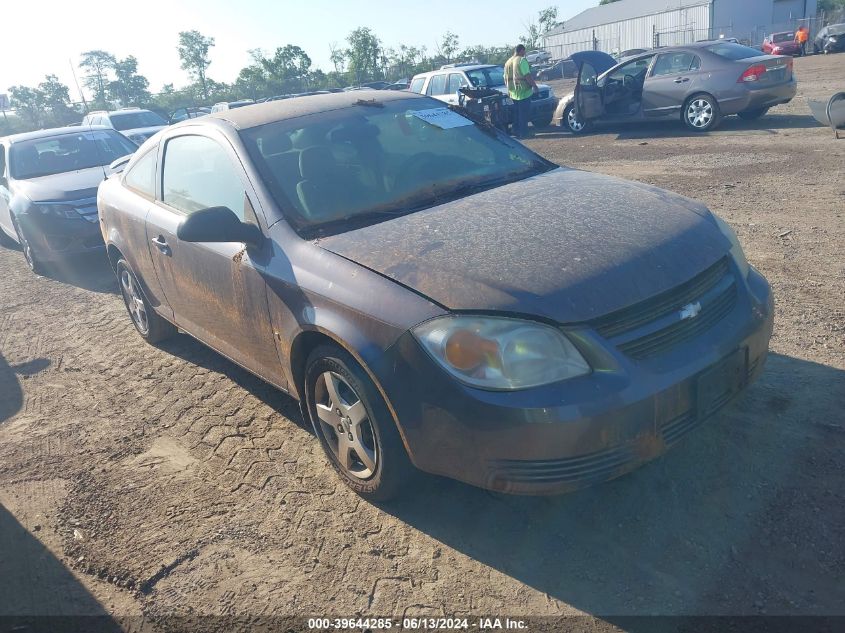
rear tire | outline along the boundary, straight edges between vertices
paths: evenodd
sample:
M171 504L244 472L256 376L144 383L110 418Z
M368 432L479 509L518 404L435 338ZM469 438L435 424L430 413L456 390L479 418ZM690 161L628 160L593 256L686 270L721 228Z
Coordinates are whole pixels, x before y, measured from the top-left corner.
M718 124L721 118L718 102L711 95L702 93L690 97L685 103L682 112L682 119L687 128L693 131L702 133L707 132L715 128Z
M176 327L156 313L147 299L140 284L125 259L120 258L117 263L116 268L121 294L128 312L137 332L149 343L154 344L169 338L176 332Z
M587 133L590 129L591 125L589 121L582 121L578 120L574 104L570 104L564 111L561 125L573 134L578 135Z
M418 473L411 463L389 410L369 376L350 354L335 345L321 345L312 351L306 363L304 391L309 418L325 453L338 475L350 489L370 501L386 501L397 496Z
M739 118L746 120L756 120L761 118L767 114L770 108L766 107L767 108L762 108L738 113Z

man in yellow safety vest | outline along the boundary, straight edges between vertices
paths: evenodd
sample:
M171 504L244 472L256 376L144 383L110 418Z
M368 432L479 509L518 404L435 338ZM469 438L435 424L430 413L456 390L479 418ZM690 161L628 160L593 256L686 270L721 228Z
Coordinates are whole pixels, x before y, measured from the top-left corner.
M525 57L525 47L521 44L516 47L514 55L506 61L504 68L504 80L510 97L514 102L514 135L518 138L523 139L528 137L528 124L530 116L530 99L538 90L536 82L531 73L531 68Z

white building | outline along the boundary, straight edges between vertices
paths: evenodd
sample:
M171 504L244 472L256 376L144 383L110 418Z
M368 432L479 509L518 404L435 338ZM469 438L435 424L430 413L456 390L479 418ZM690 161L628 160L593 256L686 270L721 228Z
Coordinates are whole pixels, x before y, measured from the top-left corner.
M735 37L749 44L758 45L767 34L783 30L795 29L800 24L808 24L813 31L813 18L817 11L817 0L621 0L588 9L543 35L544 47L556 59L564 58L574 52L584 50L601 50L609 53L641 48L676 45L721 37Z

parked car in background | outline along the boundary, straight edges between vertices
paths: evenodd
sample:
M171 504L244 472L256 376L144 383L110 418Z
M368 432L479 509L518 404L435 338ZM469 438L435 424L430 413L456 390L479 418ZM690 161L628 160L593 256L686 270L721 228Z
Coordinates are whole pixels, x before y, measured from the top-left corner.
M187 107L179 108L171 113L169 115L168 120L171 125L188 119L201 117L211 113L211 108L203 106L196 106L194 107Z
M547 81L557 79L567 79L577 77L577 73L578 69L576 64L570 59L566 59L557 61L550 66L536 71L536 79L542 81Z
M785 55L798 56L801 52L800 44L796 40L794 31L775 33L769 36L764 39L761 48L763 53L775 55Z
M827 54L841 52L845 51L845 24L833 24L822 28L818 33L813 42L814 52Z
M385 90L408 90L410 87L410 80L396 82L385 87Z
M0 139L0 241L19 244L29 267L38 274L45 273L45 264L103 248L103 240L98 220L96 201L97 186L111 173L109 166L113 161L135 151L138 146L113 129L102 126L74 126L13 135Z
M410 91L430 96L450 104L458 104L458 90L463 87L482 87L494 89L506 94L507 90L504 81L504 70L502 66L477 64L479 65L459 65L416 75L411 82ZM545 127L550 124L557 102L551 87L545 84L538 84L539 91L531 97L531 122L537 127Z
M629 49L612 56L621 61L628 58L642 54L646 53L651 49L634 48L636 49Z
M532 50L525 55L525 59L530 63L541 63L546 61L550 61L552 57L551 53L541 50Z
M792 57L764 55L760 51L733 43L707 42L678 47L658 49L621 63L600 51L589 51L572 54L572 58L579 66L579 75L574 93L561 98L555 113L554 124L567 127L572 133L583 133L596 123L629 123L680 118L690 130L701 132L712 130L724 116L736 114L745 119L756 119L765 115L771 106L790 102L797 92Z
M354 92L269 103L177 124L144 144L120 176L102 183L97 197L109 253L132 323L146 341L160 341L180 328L296 398L332 466L347 485L369 499L385 499L403 489L416 468L499 491L515 493L558 493L616 477L655 457L740 394L763 370L773 323L773 299L768 283L746 260L733 230L703 205L650 186L556 166L501 132L474 123L429 97L394 91L371 92L365 102Z
M390 82L384 81L374 81L354 86L350 86L343 89L345 91L366 89L381 90L385 89L386 87L390 85Z
M83 116L82 125L87 126L106 126L118 131L137 144L141 144L148 138L168 125L168 121L156 113L149 110L137 108L126 108L115 111L95 111Z
M213 105L211 109L211 113L214 113L244 107L249 105L253 105L255 101L251 99L245 99L237 101L229 102L219 102Z

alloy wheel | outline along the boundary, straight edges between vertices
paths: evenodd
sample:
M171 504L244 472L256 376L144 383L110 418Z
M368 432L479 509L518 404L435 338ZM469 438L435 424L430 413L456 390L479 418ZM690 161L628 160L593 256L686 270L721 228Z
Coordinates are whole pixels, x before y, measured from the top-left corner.
M713 119L714 115L714 107L707 99L699 98L691 101L687 107L686 116L688 121L691 126L697 129L704 129L708 127Z
M380 451L368 412L361 398L343 377L333 371L325 371L317 377L315 388L315 402L317 415L322 428L323 436L341 467L349 476L359 480L369 480L376 473Z
M18 237L18 241L28 266L31 270L35 271L37 267L31 246L21 230L16 220L13 217L13 227Z
M144 302L137 284L132 275L127 269L121 270L120 280L121 286L127 306L134 323L141 333L146 335L149 331L149 321Z
M584 128L584 123L578 119L574 108L570 108L567 115L567 124L570 130L576 133L581 132Z

